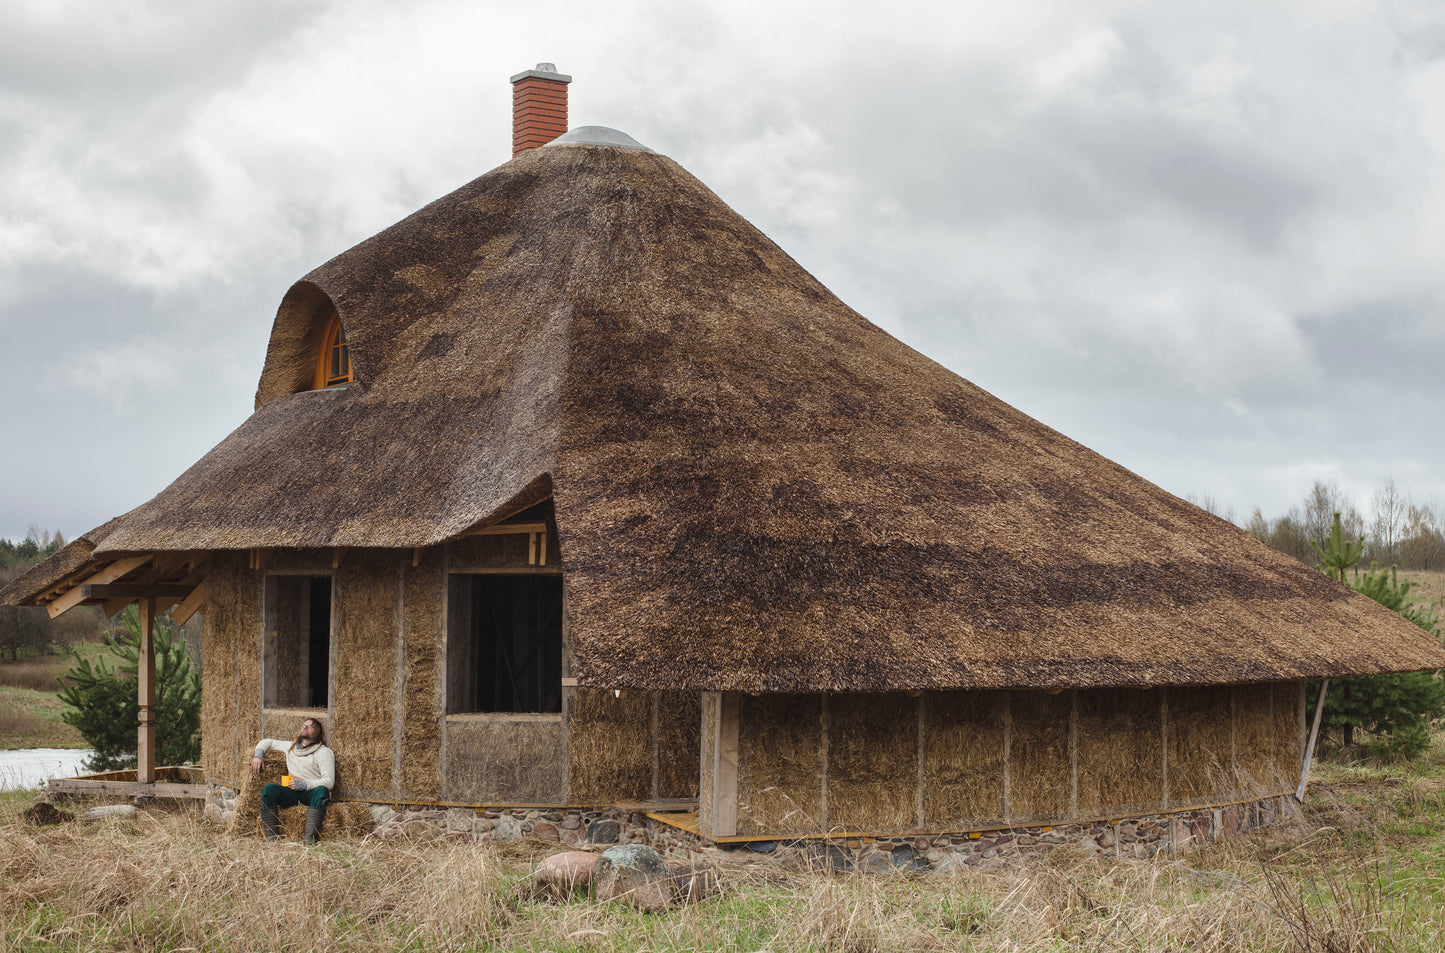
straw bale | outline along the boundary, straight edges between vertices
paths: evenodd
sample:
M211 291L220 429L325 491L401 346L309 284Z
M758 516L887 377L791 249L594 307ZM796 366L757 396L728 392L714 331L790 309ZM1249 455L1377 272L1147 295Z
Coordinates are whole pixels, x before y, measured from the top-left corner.
M252 747L261 734L262 720L261 688L263 624L264 579L263 572L248 569L244 564L236 572L237 595L236 602L238 632L235 677L237 705L236 725L238 754L243 754Z
M1276 786L1287 789L1297 783L1302 766L1302 754L1305 741L1305 720L1300 689L1301 683L1280 682L1272 686L1271 710L1274 721L1274 727Z
M1260 796L1275 789L1279 774L1275 762L1275 727L1273 711L1274 688L1270 683L1233 686L1235 735L1234 788L1244 796Z
M660 798L694 798L698 797L700 728L700 698L697 692L660 692L656 697L658 713L656 747L658 763L658 780L656 796Z
M739 705L737 792L738 834L814 833L825 829L822 798L823 776L822 698L818 694L741 696Z
M619 699L609 690L579 689L574 696L572 713L567 729L569 752L569 790L572 801L580 803L647 800L652 795L652 697L646 692L624 692Z
M264 837L259 817L261 792L266 784L279 784L286 771L285 753L268 750L263 759L263 769L258 777L249 771L249 762L239 768L244 776L237 797L236 809L227 831L240 836ZM364 836L373 830L374 822L369 806L363 803L334 801L329 804L321 834L322 841L344 835ZM306 811L304 805L279 811L282 836L290 840L302 840Z
M560 716L465 715L449 717L447 722L445 760L445 800L479 803L566 804L564 763L558 755L566 744L566 729Z
M1164 805L1163 736L1160 690L1105 689L1078 691L1078 814L1085 816L1140 814L1158 810Z
M241 700L238 695L237 670L242 634L240 628L240 607L243 600L241 573L244 558L241 554L221 553L212 557L203 607L202 655L205 663L202 669L202 695L201 718L202 762L208 779L237 783L239 779L235 772L241 753L239 734Z
M868 323L678 164L654 153L593 145L533 148L324 264L292 287L278 310L252 416L165 490L121 519L92 554L253 548L415 547L439 544L553 494L572 598L575 675L583 686L653 690L796 692L1144 686L1293 680L1445 666L1445 647L1404 619L1027 417ZM319 391L304 389L322 312L334 303L347 333L356 385Z
M509 534L479 535L455 540L447 544L449 567L452 571L463 571L484 569L529 567L528 563L530 540L527 534ZM554 561L549 555L549 564Z
M917 828L918 700L901 693L830 695L828 707L828 828L887 832Z
M1010 692L1011 721L1009 765L1010 780L1008 812L1010 822L1017 823L1031 819L1053 820L1067 817L1071 808L1070 722L1073 704L1072 693Z
M1232 773L1233 723L1231 708L1231 689L1227 686L1167 688L1168 725L1166 734L1168 743L1168 807L1173 808L1219 801L1234 794Z
M438 797L441 768L442 711L445 670L445 598L446 588L445 555L439 547L423 551L417 566L405 568L403 655L400 724L401 791L406 800L421 800Z
M960 830L1002 822L1004 817L1003 789L1004 717L1009 697L1003 692L930 692L924 695L925 732L924 743L924 827L931 830Z
M281 740L295 739L299 734L302 723L307 719L316 719L324 728L328 725L327 710L323 708L313 709L268 709L263 712L263 726L261 735L266 738ZM328 733L327 742L331 740Z
M397 650L401 612L401 555L393 553L374 555L364 561L359 554L347 554L334 576L334 608L330 689L332 723L330 727L331 745L347 768L338 782L345 796L386 800L394 796Z

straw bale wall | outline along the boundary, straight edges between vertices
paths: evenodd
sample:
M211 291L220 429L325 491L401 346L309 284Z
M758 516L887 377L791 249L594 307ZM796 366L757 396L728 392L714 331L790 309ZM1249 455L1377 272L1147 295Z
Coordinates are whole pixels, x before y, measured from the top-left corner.
M569 792L572 803L604 803L645 800L653 796L655 774L654 693L624 692L619 699L610 691L598 689L578 689L573 694L567 726Z
M451 715L446 720L444 800L488 804L566 804L566 762L557 756L567 744L566 727L558 715L487 715Z
M654 698L658 716L654 749L657 761L657 777L655 796L665 799L698 797L699 769L699 756L700 692L660 692Z
M1167 692L1166 726L1168 777L1167 803L1171 808L1210 803L1219 791L1233 789L1233 714L1230 687L1211 686L1172 689Z
M818 695L761 695L740 697L740 721L748 725L769 725L771 730L740 733L739 740L738 797L739 833L747 834L812 827L819 829L824 814L823 795L823 697ZM710 733L704 729L704 737L711 739Z
M828 785L827 790L829 827L843 830L888 832L918 827L918 796L919 700L900 692L851 696L833 696L827 708L828 741L827 762Z
M1034 692L1011 692L1011 717L1008 741L1008 771L1007 818L1011 824L1064 817L1070 815L1072 804L1072 779L1071 726L1074 700L1072 691L1049 694Z
M244 708L256 707L258 699L242 700L237 681L242 641L248 636L241 629L241 607L245 601L245 556L233 553L217 553L212 556L203 607L202 656L205 662L202 672L202 762L207 778L240 784L240 746L239 734Z
M398 648L402 611L402 558L397 552L347 553L334 573L330 692L331 710L330 741L338 756L338 781L347 796L383 800L395 797L395 784Z
M299 734L302 723L308 718L314 718L328 730L327 741L330 742L327 713L325 709L282 709L272 708L263 710L263 722L261 734L267 738L282 740L295 739ZM241 751L241 758L248 758L251 752Z
M924 828L933 829L950 824L986 826L1004 821L1004 742L1009 693L997 691L972 692L954 691L925 694L922 705L924 712L923 751L923 790Z
M399 781L402 799L421 801L439 798L442 769L441 758L445 667L446 607L445 603L447 579L445 555L439 547L423 551L415 566L408 565L404 571L404 596L399 725Z
M1105 689L1079 692L1075 731L1077 739L1077 810L1081 816L1132 816L1146 813L1164 803L1164 738L1160 729L1163 700L1161 690Z
M972 831L1079 820L1136 816L1250 800L1291 790L1298 779L1304 723L1299 683L1159 689L1093 689L1051 693L1032 691L962 692L738 696L733 710L724 699L704 706L700 813L703 832L716 836L837 832ZM712 747L713 737L729 737L726 717L737 717L736 828L725 831L728 770Z

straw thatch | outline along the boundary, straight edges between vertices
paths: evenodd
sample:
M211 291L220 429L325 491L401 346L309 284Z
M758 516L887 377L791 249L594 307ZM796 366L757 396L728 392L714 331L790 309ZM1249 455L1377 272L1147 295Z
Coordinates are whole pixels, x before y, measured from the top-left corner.
M1358 675L1445 665L1445 648L1405 621L1035 421L897 341L841 303L781 250L670 159L646 151L559 144L529 151L316 269L287 293L277 315L252 417L161 494L122 519L91 555L259 547L425 547L553 497L559 553L568 578L575 675L583 686L659 690L812 691L1205 684ZM343 318L357 382L341 389L307 392L320 327L333 304Z

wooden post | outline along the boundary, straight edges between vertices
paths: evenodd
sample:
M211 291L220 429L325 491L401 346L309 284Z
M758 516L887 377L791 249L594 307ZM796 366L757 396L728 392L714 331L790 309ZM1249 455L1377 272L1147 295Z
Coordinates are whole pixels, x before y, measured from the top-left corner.
M1301 780L1295 795L1297 801L1302 803L1308 783L1312 758L1322 718L1324 704L1329 682L1326 678L1321 684L1312 726L1304 754Z
M156 600L153 596L138 600L140 615L141 641L138 657L138 739L137 780L142 783L154 783L156 779L155 746L155 727L156 675L153 635Z

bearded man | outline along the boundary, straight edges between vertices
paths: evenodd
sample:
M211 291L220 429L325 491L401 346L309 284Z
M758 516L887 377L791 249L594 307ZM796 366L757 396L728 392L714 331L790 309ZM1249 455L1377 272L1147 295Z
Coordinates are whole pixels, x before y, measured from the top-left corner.
M280 837L278 809L305 803L307 807L304 840L307 845L314 845L318 840L331 790L335 785L335 755L324 741L324 727L315 718L306 718L294 742L265 738L256 746L251 766L253 774L260 775L264 753L269 750L285 751L290 780L289 787L277 784L267 784L262 791L260 816L267 840L276 840Z

